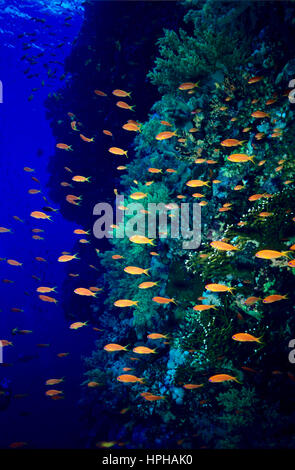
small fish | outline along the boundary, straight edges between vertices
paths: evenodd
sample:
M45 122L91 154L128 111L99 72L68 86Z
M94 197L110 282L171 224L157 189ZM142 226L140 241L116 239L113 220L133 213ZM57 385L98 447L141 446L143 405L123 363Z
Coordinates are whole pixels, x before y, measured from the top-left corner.
M132 106L127 103L123 101L118 101L116 104L116 106L122 109L124 109L134 111L135 105L132 105Z
M94 90L94 93L98 96L107 96L107 94L102 91L98 90Z
M256 83L260 81L265 77L261 76L253 76L255 77L251 77L248 81L248 84L252 84Z
M51 216L48 215L43 212L39 211L34 211L30 213L30 216L37 219L47 219L51 221Z
M85 322L75 322L70 325L69 328L73 330L76 330L83 327L84 325L85 327L88 323L87 321Z
M114 305L117 307L124 307L137 306L139 301L134 301L127 299L120 299L116 301L115 300Z
M157 286L158 284L158 282L152 282L146 281L148 282L143 282L137 286L141 289L145 289L153 287L153 286Z
M78 295L83 296L89 296L96 297L96 293L93 292L86 288L77 288L73 291Z
M262 250L255 253L255 255L256 257L262 259L267 259L271 260L272 259L276 259L282 257L289 257L287 256L289 252L288 251L284 252L280 252L275 250Z
M177 136L176 131L173 132L165 131L163 132L162 132L156 135L156 140L166 140L172 138L173 136Z
M183 90L185 91L190 90L194 88L199 86L199 82L194 82L196 83L190 82L185 82L181 84L180 84L178 88L179 90Z
M55 298L48 296L42 295L42 294L37 297L41 298L39 299L45 302L54 303L56 304L58 302Z
M262 338L257 338L250 334L246 333L236 333L238 334L234 334L232 337L233 340L243 342L256 342L260 343L260 339Z
M150 239L144 236L140 235L134 235L129 238L129 240L132 242L138 244L149 244L154 246L154 242L153 244L154 239Z
M85 142L94 142L94 137L90 138L86 137L86 136L80 133L80 135L79 133L81 139Z
M149 276L148 272L150 268L146 269L141 268L133 266L127 266L127 267L123 270L129 274L136 275L146 274L145 275Z
M269 117L269 114L259 110L255 111L251 114L252 117L257 118L262 118Z
M72 147L73 146L62 143L57 143L56 146L58 149L62 149L68 151L73 151Z
M107 352L111 352L124 351L122 350L127 351L127 346L122 346L118 344L114 343L111 343L104 346L104 350L106 350Z
M287 299L287 295L269 295L263 299L263 303L269 304L270 303L276 302L285 299Z
M64 378L60 378L62 379L50 379L46 380L45 385L56 385L64 381Z
M147 347L143 346L138 346L133 349L133 353L134 352L138 354L149 354L153 353L152 354L156 353L156 351L155 349L151 349Z
M230 287L222 284L212 283L214 284L208 284L205 286L206 290L208 290L212 292L228 292L232 293L234 287Z
M109 152L116 155L126 155L124 156L128 157L127 152L129 151L126 151L120 148L116 147L112 147L108 149Z
M46 390L45 395L46 395L50 397L53 397L58 395L63 394L63 392L59 390L51 389L47 391Z
M240 383L237 378L227 374L219 374L212 376L209 378L209 382L214 383L218 383L228 381L234 381L238 383Z
M162 297L156 297L158 296L154 297L153 296L152 301L153 301L160 304L167 304L172 303L176 304L175 300L172 298L173 299Z
M204 386L204 384L186 384L182 386L184 387L183 388L190 390L196 389L200 388Z
M78 257L78 253L73 255L68 255L66 254L59 257L58 260L60 262L66 262L70 261L74 259L79 259Z
M15 260L11 259L8 259L6 260L9 265L14 266L21 266L24 264L22 263L21 263Z
M211 309L216 309L217 306L215 305L209 305L201 304L199 305L195 305L193 308L193 310L198 311L205 311Z
M244 301L244 303L245 305L250 306L254 304L260 300L261 300L261 298L253 296L248 298Z
M228 156L227 159L228 160L232 162L238 163L242 163L250 161L253 163L254 163L253 158L254 160L254 156L249 156L245 154L232 154Z
M227 243L220 241L214 241L210 243L210 247L211 246L216 249L222 251L234 251L239 249L237 247Z
M236 139L226 139L221 142L221 145L227 147L232 147L241 145L246 142L246 140L240 141Z
M197 180L189 180L186 184L187 186L195 188L196 187L209 186L209 181Z
M117 379L119 382L128 383L134 383L138 382L140 383L144 383L144 379L143 378L139 378L136 376L128 374L123 374L119 376L118 375Z

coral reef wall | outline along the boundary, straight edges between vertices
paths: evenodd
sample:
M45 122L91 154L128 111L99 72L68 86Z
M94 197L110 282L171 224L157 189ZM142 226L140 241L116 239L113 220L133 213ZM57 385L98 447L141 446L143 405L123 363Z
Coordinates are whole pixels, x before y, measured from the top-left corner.
M294 299L294 107L289 99L289 81L295 76L294 25L294 6L287 2L219 2L209 0L177 3L116 3L116 13L112 17L113 5L88 6L88 15L69 65L74 78L68 90L62 90L60 99L48 102L55 114L57 105L64 116L69 111L75 114L95 141L85 145L77 136L77 151L84 156L84 174L93 175L94 182L83 196L83 202L77 212L64 206L65 215L84 224L96 201L112 202L114 187L130 203L135 192L145 194L141 202L147 212L149 203L163 203L173 219L176 202L200 203L202 214L202 241L198 250L184 250L182 238L172 239L169 227L152 242L154 246L132 243L127 237L101 242L93 240L88 256L100 264L99 285L104 288L91 305L91 315L100 330L97 348L86 362L86 382L98 383L98 387L87 387L82 403L90 428L89 447L105 442L134 448L251 448L294 447L294 372L288 358L288 344L295 332ZM135 114L102 102L110 96L95 96L92 91L98 88L109 94L116 87L132 91L131 103L137 106ZM108 137L97 131L101 128L111 130L118 146L128 150L130 160L107 156ZM53 176L64 174L63 165L74 165L69 151L64 161L58 154L52 159ZM125 116L140 123L134 139L121 129ZM131 275L123 269L134 265L148 271L147 275ZM131 28L127 13L138 8L139 22ZM67 137L65 126L54 123L56 133L64 141ZM119 299L129 299L137 304L125 308L115 306ZM136 383L123 383L117 378L127 373L137 379ZM108 344L123 345L123 350L108 353L104 348ZM148 347L151 354L138 354L133 348ZM62 189L51 191L57 200L63 197ZM155 284L145 289L137 287L145 280ZM161 140L155 137L171 130L172 134ZM126 166L120 178L117 164ZM104 247L97 255L93 246ZM151 21L141 21L147 14ZM130 218L126 212L125 227ZM158 340L149 335L158 333ZM114 232L123 230L115 225Z

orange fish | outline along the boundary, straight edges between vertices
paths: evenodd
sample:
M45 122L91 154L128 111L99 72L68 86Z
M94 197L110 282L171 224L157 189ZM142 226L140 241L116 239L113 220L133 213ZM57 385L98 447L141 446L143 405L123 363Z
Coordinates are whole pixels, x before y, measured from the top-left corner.
M248 80L248 84L252 84L256 83L260 81L265 77L262 76L255 76L253 77Z
M58 259L59 262L66 262L70 261L74 259L79 259L78 256L78 254L70 255L65 254L65 255L60 256Z
M211 309L216 309L216 306L215 305L211 305L199 304L201 305L196 305L192 308L196 311L205 311Z
M127 266L127 267L123 270L129 274L136 275L146 274L145 275L149 276L148 272L150 268L146 269L141 268L133 266Z
M75 322L70 325L69 328L73 330L76 330L82 327L87 325L88 322L87 321L85 322Z
M209 181L197 180L191 180L187 182L186 181L186 185L190 187L196 187L209 186Z
M109 152L116 155L126 155L126 157L128 157L127 153L128 152L120 148L116 147L112 147L108 149Z
M250 161L253 163L255 162L253 160L254 156L249 156L245 154L232 154L228 156L227 159L228 160L232 162L238 163L242 163Z
M212 376L209 378L209 382L214 383L218 383L228 381L234 381L238 383L240 383L237 378L227 374L219 374Z
M143 282L137 286L141 289L145 289L150 288L154 286L157 286L158 284L158 282Z
M262 251L258 251L255 255L257 258L266 259L276 259L282 257L287 257L288 251L284 252L280 252L275 250L260 250Z
M187 384L183 385L183 388L190 390L191 390L203 387L205 385L203 384Z
M255 111L251 114L252 117L257 118L262 118L269 117L269 114L259 110Z
M138 305L138 301L134 301L127 299L121 299L114 302L114 305L118 307L125 307L136 306Z
M147 347L142 346L138 346L133 349L133 353L134 352L138 354L149 354L154 353L152 354L156 353L156 351L155 349L151 349Z
M106 350L107 352L111 352L124 351L122 350L127 351L127 346L122 346L118 344L112 343L111 343L104 346L104 350Z
M107 96L107 94L99 90L94 90L94 93L98 96Z
M128 383L134 383L138 382L140 383L144 383L144 379L143 378L139 378L136 376L128 374L123 374L119 376L118 375L117 379L119 382Z
M174 136L177 136L176 131L173 132L165 131L163 132L162 132L156 135L156 140L164 140L169 139Z
M57 303L58 301L56 299L49 296L41 295L38 296L40 299L41 300L45 302L53 303Z
M211 246L216 249L223 251L234 251L239 249L237 247L227 243L220 241L214 241L210 243L210 247Z
M58 395L63 394L63 392L59 390L56 390L52 389L47 391L46 392L45 394L50 397L53 397Z
M234 341L247 342L256 342L260 343L260 339L262 338L257 338L250 334L246 333L237 333L232 336L232 339L236 340Z
M152 300L157 303L162 304L176 303L174 299L167 298L161 297L153 297Z
M157 333L152 333L147 335L147 338L155 340L156 339L167 339L168 337L169 336Z
M180 90L190 90L196 87L198 87L199 82L194 82L196 83L190 82L185 82L181 84L180 84L178 88Z
M49 379L44 383L47 385L55 385L60 383L64 381L64 378L60 378L62 379Z
M82 134L79 134L81 139L85 142L94 142L94 137L90 138L87 137Z
M287 299L287 295L272 295L268 296L263 299L263 303L267 303L265 304L276 302L285 299Z
M75 293L82 296L89 296L96 297L96 293L93 292L86 288L77 288L74 290L74 294Z
M62 143L57 143L56 146L57 148L62 149L68 151L73 151L72 147L73 146Z
M7 262L9 265L14 266L22 266L23 263L21 263L17 261L12 259L8 259Z
M242 145L247 140L240 141L236 139L226 139L221 142L221 145L227 147L232 147Z
M154 242L153 244L154 239L150 239L144 236L140 235L134 235L129 238L130 241L137 244L149 244L154 246Z
M127 103L122 101L118 101L116 104L119 108L126 109L133 111L135 107L135 105L131 106Z
M43 212L38 211L34 211L30 213L30 216L37 219L49 219L51 222L51 217L47 214L46 214Z
M112 91L112 94L118 97L131 97L131 92L127 92L123 90L120 89L116 89Z
M254 304L258 301L262 299L261 298L253 296L248 298L244 301L244 303L245 305L250 306Z
M212 292L228 292L232 293L232 291L234 288L235 287L231 287L221 284L216 284L212 283L214 284L208 284L205 286L206 290L208 290Z

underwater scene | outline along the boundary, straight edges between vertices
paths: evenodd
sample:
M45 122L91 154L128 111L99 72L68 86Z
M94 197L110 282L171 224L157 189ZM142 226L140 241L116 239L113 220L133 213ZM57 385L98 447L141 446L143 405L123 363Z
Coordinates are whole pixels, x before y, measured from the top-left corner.
M295 157L295 1L240 0L127 1L113 0L0 0L0 190L0 454L29 449L94 449L96 453L154 449L190 452L196 450L295 449Z

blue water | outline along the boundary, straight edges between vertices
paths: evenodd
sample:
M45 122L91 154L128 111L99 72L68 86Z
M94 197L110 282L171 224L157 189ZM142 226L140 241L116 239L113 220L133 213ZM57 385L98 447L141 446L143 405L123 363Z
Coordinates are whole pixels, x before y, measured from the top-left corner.
M0 339L12 340L13 346L4 347L4 362L13 365L0 368L0 380L6 378L10 380L12 394L29 394L22 398L11 398L9 406L0 413L0 448L6 448L14 441L26 441L31 448L83 448L83 426L77 406L83 380L83 355L87 355L93 349L96 333L89 327L75 331L69 330L69 312L64 311L60 302L56 304L41 302L35 289L39 286L57 286L57 294L51 294L59 300L63 297L63 283L67 277L66 266L56 261L63 251L73 252L77 236L73 234L76 224L67 221L57 212L51 213L53 222L33 219L29 214L46 206L58 207L49 199L46 203L41 196L47 196L47 183L50 176L47 169L50 157L55 151L56 142L53 138L44 103L47 95L66 85L60 78L64 72L63 64L48 64L51 70L58 70L53 78L48 78L47 70L43 64L51 60L63 63L71 50L71 44L78 33L83 20L83 11L79 6L80 2L31 2L21 2L21 7L15 2L0 2L1 37L0 78L3 84L3 102L0 106L0 186L1 190L0 207L0 226L11 228L13 233L0 234L0 257L14 259L23 263L22 267L9 266L5 261L0 261ZM45 380L64 376L66 381L59 388L64 390L64 400L52 400L45 396ZM29 74L40 74L30 79L23 72L29 67L23 55L32 56L43 52L36 65L31 65ZM41 228L45 233L39 233L45 240L32 240L32 228ZM12 335L11 330L15 328L33 330L30 335ZM43 18L50 27L30 19L31 16ZM31 195L27 191L33 188L42 189L42 193ZM22 43L33 41L33 46L24 51ZM36 32L36 36L16 37L23 32L28 33ZM73 272L79 272L79 261L73 261ZM70 27L63 26L64 18L70 15L72 19L68 21ZM37 343L51 343L49 348L38 348ZM70 352L69 356L64 358L56 357L60 352ZM34 169L33 174L23 171L24 166ZM21 308L24 312L10 312L12 307ZM13 284L2 283L3 278L14 280ZM35 261L37 256L45 258L46 262ZM30 102L28 98L35 87L34 97ZM32 181L32 176L37 177L41 184ZM32 278L32 274L41 278L40 282ZM23 222L14 220L13 216L18 216ZM56 119L67 119L67 116L57 116ZM62 42L66 43L61 48L55 47ZM43 79L46 86L40 85Z

